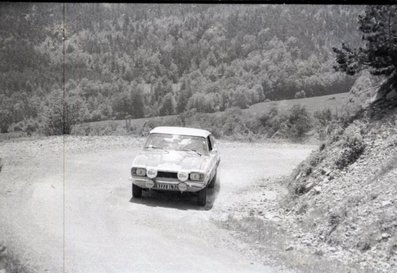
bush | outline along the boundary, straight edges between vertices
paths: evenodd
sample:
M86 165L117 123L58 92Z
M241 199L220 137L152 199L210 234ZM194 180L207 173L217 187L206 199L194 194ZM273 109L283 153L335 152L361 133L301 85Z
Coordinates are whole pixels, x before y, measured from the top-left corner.
M263 133L268 137L279 136L283 138L287 138L297 140L301 140L305 135L312 127L312 119L309 113L304 106L294 105L289 109L289 113L285 114L280 114L277 108L271 108L269 112L263 115L258 118L260 124L263 128Z
M296 105L290 109L289 114L279 114L278 108L271 108L268 113L258 117L244 111L238 107L229 108L223 112L209 113L201 113L194 109L191 109L175 116L156 117L150 118L142 124L133 120L127 122L125 126L120 123L112 122L106 122L101 125L97 124L92 124L92 129L86 124L80 124L73 126L73 134L83 135L94 134L113 134L116 132L124 134L137 134L142 136L146 136L150 130L158 126L180 126L207 129L217 138L227 137L235 139L249 140L251 141L261 136L270 137L278 136L285 138L301 139L311 127L311 117L304 107ZM104 126L109 128L102 128Z
M26 119L28 120L23 120L17 123L11 124L8 129L9 132L24 132L29 136L30 136L35 132L39 131L40 127L40 124L38 120L36 119Z
M6 109L0 109L0 133L7 133L8 131L8 129L13 120L11 111L10 111ZM1 100L1 96L0 98Z
M42 110L44 119L44 133L48 135L55 135L70 134L73 126L85 118L85 111L84 105L82 99L76 96L66 97L63 96L62 90L54 90L48 97Z
M71 133L73 135L81 135L86 136L90 135L91 129L91 128L90 124L81 124L73 126Z
M284 123L285 132L288 137L294 139L302 139L305 134L312 128L312 120L309 113L304 106L297 105L293 105L289 111L289 115L281 119L282 123Z
M294 171L291 175L295 177L294 178L299 175L303 176L307 176L311 174L313 170L314 169L324 160L325 156L325 155L322 151L324 150L318 149L320 150L313 151L306 160L299 164L299 165Z
M306 94L304 90L302 90L295 93L295 99L304 98L306 97Z
M339 169L343 169L356 161L360 156L363 152L365 148L365 144L363 140L362 134L360 126L353 124L347 128L341 140L342 151L338 157L335 163Z
M271 137L280 129L280 125L279 114L278 110L276 107L272 107L269 112L264 114L258 118L261 126L263 127L263 132L266 136L267 137Z
M314 126L320 140L323 140L330 135L333 131L337 122L336 116L334 116L329 108L325 109L314 112L313 116L314 118Z

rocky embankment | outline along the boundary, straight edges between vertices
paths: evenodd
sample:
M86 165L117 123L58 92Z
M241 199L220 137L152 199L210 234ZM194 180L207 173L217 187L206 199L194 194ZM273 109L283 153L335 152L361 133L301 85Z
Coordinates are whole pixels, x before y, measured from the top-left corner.
M289 185L291 199L287 203L287 216L293 224L297 239L296 243L313 247L319 255L326 255L367 269L371 272L397 272L397 139L397 109L393 105L393 109L381 108L365 111L362 117L356 120L345 129L340 135L336 135L327 143L323 145L295 170Z
M290 177L270 180L258 181L258 187L249 192L241 194L240 203L233 205L233 211L239 211L239 216L233 215L220 223L224 228L235 231L245 241L250 240L258 245L256 250L262 260L281 260L289 267L307 272L397 272L397 106L395 81L382 82L366 74L359 79L351 91L350 107L356 114L342 124L334 132L329 139L325 142L294 170Z
M360 111L327 141L295 170L288 182L289 195L285 200L286 221L290 223L295 233L296 241L290 246L297 245L303 245L314 250L315 254L327 256L370 272L397 272L397 107L395 79L391 79L382 84L375 94L366 97L372 97L377 100L369 104Z

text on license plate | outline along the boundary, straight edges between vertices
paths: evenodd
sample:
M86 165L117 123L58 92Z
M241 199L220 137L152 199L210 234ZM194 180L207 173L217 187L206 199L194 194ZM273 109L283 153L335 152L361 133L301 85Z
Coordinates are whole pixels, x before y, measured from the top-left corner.
M157 183L155 188L157 189L164 190L178 190L178 189L177 185L173 184L169 184Z

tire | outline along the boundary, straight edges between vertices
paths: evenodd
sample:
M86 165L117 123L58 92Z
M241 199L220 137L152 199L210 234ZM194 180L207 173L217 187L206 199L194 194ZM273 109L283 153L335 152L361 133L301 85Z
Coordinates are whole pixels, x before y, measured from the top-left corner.
M207 188L206 188L202 189L202 190L198 192L197 201L198 206L204 206L206 205L207 193Z
M134 198L141 198L142 196L142 188L138 187L137 185L133 184L132 187L132 194Z
M208 187L212 189L213 188L214 188L216 182L217 176L217 172L215 172L215 174L212 179L208 185Z

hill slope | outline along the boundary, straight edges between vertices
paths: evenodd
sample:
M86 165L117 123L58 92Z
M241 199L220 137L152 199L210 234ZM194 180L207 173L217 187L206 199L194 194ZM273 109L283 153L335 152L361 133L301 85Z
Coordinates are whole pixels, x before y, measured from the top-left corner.
M312 152L310 156L299 165L290 176L258 180L255 186L239 195L240 200L231 204L224 217L219 220L219 224L226 229L235 232L236 237L244 242L249 241L257 244L252 250L262 261L271 261L277 264L284 263L289 267L311 273L324 272L352 273L397 272L397 108L397 82L395 78L384 81L365 72L356 82L349 95L348 107L354 115L345 119L326 142Z
M323 145L298 167L292 175L289 187L292 198L289 202L288 210L292 212L288 217L293 223L293 227L301 236L297 240L298 244L306 244L317 249L321 249L323 254L339 259L351 264L357 264L366 268L371 272L397 272L397 266L397 155L397 101L382 101L370 105L358 113L352 122L344 129L334 135L327 143ZM393 87L389 79L383 86Z
M356 29L356 19L363 7L335 6L269 5L181 5L99 4L9 3L0 5L0 44L0 131L4 132L29 128L36 130L44 125L56 123L62 124L59 112L67 111L69 122L94 121L117 118L171 115L192 109L202 112L217 112L236 106L244 108L267 99L273 100L294 98L296 93L314 96L347 92L355 79L333 70L334 58L332 47L343 41L355 44L360 38ZM69 133L65 127L50 133Z

